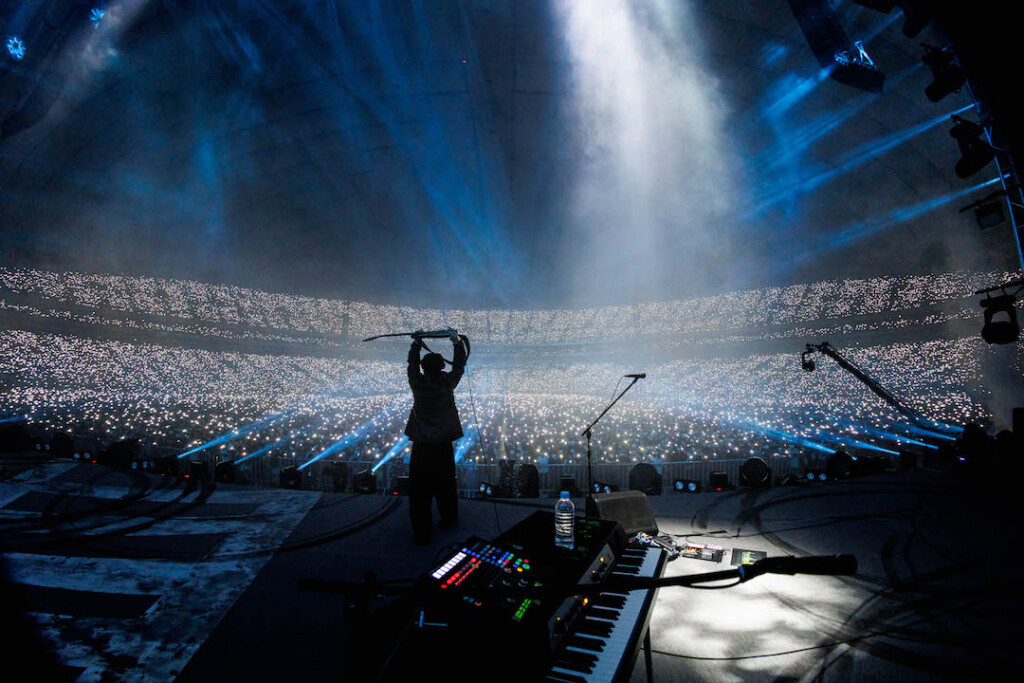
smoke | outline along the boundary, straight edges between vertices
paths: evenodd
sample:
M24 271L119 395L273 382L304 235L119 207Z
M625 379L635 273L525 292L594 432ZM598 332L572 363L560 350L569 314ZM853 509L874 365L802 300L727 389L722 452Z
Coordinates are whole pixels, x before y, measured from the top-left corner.
M643 8L625 0L575 1L561 0L556 4L569 50L574 87L572 96L576 117L578 165L572 185L564 262L568 283L577 304L659 298L683 282L715 285L732 265L729 244L715 228L733 204L734 161L723 127L728 111L717 82L700 58L700 38L685 3L656 2Z

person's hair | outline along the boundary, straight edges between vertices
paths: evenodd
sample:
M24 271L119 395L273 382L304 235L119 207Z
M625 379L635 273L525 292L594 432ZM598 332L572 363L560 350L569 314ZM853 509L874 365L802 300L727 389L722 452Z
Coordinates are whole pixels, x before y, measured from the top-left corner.
M442 356L437 353L429 353L420 360L421 366L426 373L431 374L436 374L441 372L444 367L444 361Z

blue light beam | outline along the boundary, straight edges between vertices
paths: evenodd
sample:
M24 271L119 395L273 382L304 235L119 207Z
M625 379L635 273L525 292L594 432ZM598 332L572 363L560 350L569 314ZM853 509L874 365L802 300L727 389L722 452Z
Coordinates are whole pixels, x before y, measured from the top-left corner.
M274 441L254 452L235 461L234 464L237 465L269 451L278 446L282 445L287 442L281 441Z
M403 434L401 438L388 450L383 458L375 465L371 469L371 473L375 473L382 466L401 452L405 447L411 443L407 436Z
M176 456L180 459L215 446L230 442L240 437L262 429L286 417L286 413L274 413L243 426L234 429L212 440Z

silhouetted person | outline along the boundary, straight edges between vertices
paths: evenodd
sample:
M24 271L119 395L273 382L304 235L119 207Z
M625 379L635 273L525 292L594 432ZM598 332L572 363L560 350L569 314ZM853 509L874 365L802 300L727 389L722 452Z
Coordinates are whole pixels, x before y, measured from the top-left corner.
M409 473L410 479L409 497L411 521L416 544L424 544L429 541L432 524L432 499L436 496L441 528L451 527L457 522L458 511L453 442L464 436L453 393L464 372L467 356L466 344L454 334L451 338L454 348L452 367L448 373L443 371L445 361L439 353L429 353L420 360L423 343L418 338L412 343L408 357L408 376L414 402L405 431L412 444Z

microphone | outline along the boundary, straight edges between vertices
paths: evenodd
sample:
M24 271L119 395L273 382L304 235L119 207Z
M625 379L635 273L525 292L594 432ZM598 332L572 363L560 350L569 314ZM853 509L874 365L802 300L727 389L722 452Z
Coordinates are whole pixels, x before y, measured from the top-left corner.
M749 580L755 576L767 573L784 574L850 575L857 574L857 559L852 555L844 555L799 557L775 557L765 558L747 566L741 566L741 581Z
M639 379L646 378L646 373L640 373L636 374L628 374L624 375L624 377L629 378Z

